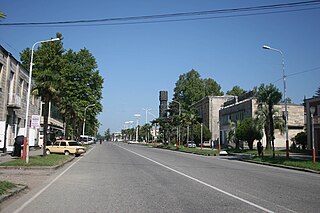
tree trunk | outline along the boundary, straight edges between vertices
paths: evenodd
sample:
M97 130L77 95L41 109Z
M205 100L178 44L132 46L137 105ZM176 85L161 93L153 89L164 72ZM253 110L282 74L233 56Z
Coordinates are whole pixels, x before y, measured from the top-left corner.
M48 137L47 130L48 132L48 123L49 107L49 97L47 94L44 98L44 102L43 115L44 119L43 130L43 156L46 156L46 145Z
M273 158L275 158L275 154L274 139L274 125L273 118L272 109L273 107L270 103L269 106L269 111L270 127L270 137L272 142L273 154Z
M271 149L271 145L270 132L270 126L268 121L268 125L267 123L265 128L266 142L266 150L267 150Z
M250 150L253 150L253 145L254 141L248 141L248 146Z

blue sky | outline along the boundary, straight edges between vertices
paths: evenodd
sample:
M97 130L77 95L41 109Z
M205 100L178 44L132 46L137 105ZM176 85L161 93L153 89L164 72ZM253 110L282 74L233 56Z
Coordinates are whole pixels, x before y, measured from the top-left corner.
M78 51L82 48L87 48L97 60L99 71L104 78L103 101L103 111L99 116L101 134L109 127L112 131L118 131L123 128L125 121L136 120L133 114L141 113L140 123L145 124L145 114L142 108L150 108L153 114L158 115L159 101L159 90L167 90L171 99L175 85L180 75L194 69L198 71L202 78L213 78L221 85L222 91L226 92L236 85L248 90L263 83L267 84L273 83L283 92L281 57L278 53L262 49L263 44L267 44L283 51L285 59L285 69L287 76L287 96L291 98L294 103L302 104L304 96L308 98L313 96L320 85L320 6L319 9L260 15L173 22L138 24L71 27L10 27L0 26L0 43L19 60L19 52L28 47L32 46L34 42L55 37L56 32L62 33L63 37L64 48ZM95 19L163 14L244 7L294 2L298 1L283 1L222 0L218 1L206 0L144 0L134 1L130 0L88 1L81 0L75 1L65 1L57 0L53 2L41 1L18 1L1 0L0 10L8 16L0 23L27 22L40 22ZM154 119L149 115L148 120Z

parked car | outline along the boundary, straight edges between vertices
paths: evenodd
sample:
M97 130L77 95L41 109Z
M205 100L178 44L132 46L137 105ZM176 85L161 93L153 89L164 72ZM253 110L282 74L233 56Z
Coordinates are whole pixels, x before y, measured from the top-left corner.
M132 140L128 141L128 144L139 144L139 142L135 141L130 141Z
M202 145L204 146L202 147L211 147L211 145L210 141L204 141ZM201 142L200 145L201 147Z
M80 145L77 141L69 140L57 140L55 143L49 146L46 146L46 153L48 154L55 153L59 153L67 155L72 154L73 154L76 156L80 156L81 154L86 152L86 148L85 147Z
M196 143L193 141L188 141L186 145L188 148L196 148Z

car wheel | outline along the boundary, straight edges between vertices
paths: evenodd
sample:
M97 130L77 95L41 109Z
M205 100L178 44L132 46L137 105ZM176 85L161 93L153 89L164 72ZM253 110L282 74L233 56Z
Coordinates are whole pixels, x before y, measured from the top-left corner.
M70 152L69 151L65 151L65 155L70 155Z
M51 153L49 149L47 149L46 152L47 155L50 155Z
M76 157L79 157L81 155L79 154L75 154Z

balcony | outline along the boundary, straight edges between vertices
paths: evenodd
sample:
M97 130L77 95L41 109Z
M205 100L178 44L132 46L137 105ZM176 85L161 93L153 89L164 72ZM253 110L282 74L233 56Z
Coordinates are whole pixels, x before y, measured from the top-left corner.
M13 108L20 109L21 107L21 97L19 96L15 93L9 93L8 97L8 101L7 106L9 108Z

